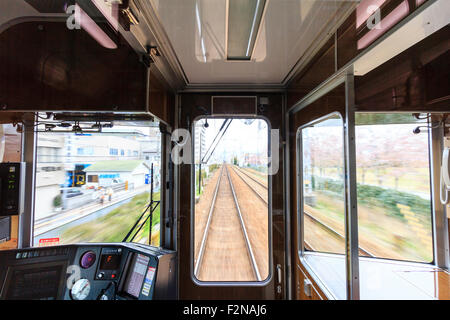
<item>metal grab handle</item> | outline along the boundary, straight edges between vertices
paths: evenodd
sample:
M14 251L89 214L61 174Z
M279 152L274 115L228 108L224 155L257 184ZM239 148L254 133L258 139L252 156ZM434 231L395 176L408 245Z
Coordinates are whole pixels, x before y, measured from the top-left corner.
M277 270L278 284L281 284L282 282L282 266L279 264L277 264L276 268Z

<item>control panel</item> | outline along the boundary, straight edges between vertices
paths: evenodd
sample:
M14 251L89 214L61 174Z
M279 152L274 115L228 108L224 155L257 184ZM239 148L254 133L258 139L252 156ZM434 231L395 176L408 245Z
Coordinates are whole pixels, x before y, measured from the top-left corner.
M9 299L26 300L30 299L51 300L135 300L176 299L176 254L171 251L145 245L129 243L120 244L90 244L61 246L2 251L0 255L0 299Z
M0 216L7 216L18 215L22 212L23 204L22 195L25 193L20 191L24 184L22 180L24 176L24 171L25 163L0 163Z
M122 258L122 248L102 248L101 252L100 261L96 275L96 280L113 280L117 278L120 271L121 264Z

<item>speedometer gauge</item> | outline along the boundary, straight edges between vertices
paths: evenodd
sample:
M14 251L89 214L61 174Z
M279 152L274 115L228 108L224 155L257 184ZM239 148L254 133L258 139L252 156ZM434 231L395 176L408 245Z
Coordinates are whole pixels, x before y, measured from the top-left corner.
M71 295L74 300L85 300L88 296L90 292L91 286L89 280L85 279L80 279L74 284L71 290Z

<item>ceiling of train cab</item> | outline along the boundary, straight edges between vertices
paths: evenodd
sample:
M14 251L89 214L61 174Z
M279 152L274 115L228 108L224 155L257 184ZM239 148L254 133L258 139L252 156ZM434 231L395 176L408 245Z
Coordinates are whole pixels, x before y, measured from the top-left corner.
M336 28L351 11L359 1L354 0L153 0L148 0L152 7L167 37L167 44L176 56L188 86L240 84L246 85L283 86L301 66L305 64L318 45L329 38ZM241 45L241 52L247 52L247 57L236 58L234 53L239 50ZM242 39L234 43L229 39ZM247 37L246 43L241 41Z

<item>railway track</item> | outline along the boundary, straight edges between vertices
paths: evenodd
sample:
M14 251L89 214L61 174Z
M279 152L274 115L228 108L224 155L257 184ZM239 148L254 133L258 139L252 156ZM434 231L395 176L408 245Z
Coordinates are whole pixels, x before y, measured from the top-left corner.
M215 271L215 266L223 262L222 266L228 263L228 266L233 269L235 274L240 274L245 281L262 281L260 272L256 262L255 255L248 236L247 230L238 201L235 190L226 165L223 165L220 172L215 188L201 242L197 258L195 262L194 271L195 276L201 280L209 280L207 274L218 275ZM241 279L227 279L232 281ZM226 258L223 254L229 254ZM230 203L230 196L233 200ZM216 210L219 206L221 210ZM230 247L234 245L234 250ZM250 273L253 278L249 278ZM209 251L208 248L214 248ZM218 192L220 188L222 192Z
M267 205L268 205L268 201L266 197L251 184L246 178L247 178L261 186L261 187L265 189L265 193L267 196L268 192L267 193L268 188L267 185L265 185L261 182L255 179L246 173L241 169L238 167L234 166L232 167L234 171L241 179L258 197L261 200Z
M325 230L335 235L339 238L343 241L345 246L345 236L340 233L334 229L318 219L306 212L304 212L304 215L309 218L312 222L321 227ZM359 252L361 256L375 257L374 255L365 249L361 247L359 247ZM310 247L311 250L314 250L313 246L305 241L307 247Z
M261 194L246 180L246 178L250 179L267 190L269 188L265 184L252 177L247 173L239 167L233 166L233 168L240 178L256 193L261 200L268 204L267 200L265 200ZM345 236L340 233L333 228L329 226L325 223L314 217L308 213L304 212L305 216L307 216L314 224L331 233L335 235L345 243ZM376 257L372 253L365 249L359 246L359 251L361 256ZM313 246L305 240L306 247L311 250L315 250Z
M237 170L242 173L253 181L257 183L263 187L267 189L267 184L266 184L251 176L246 170L236 166L233 166L233 169Z

